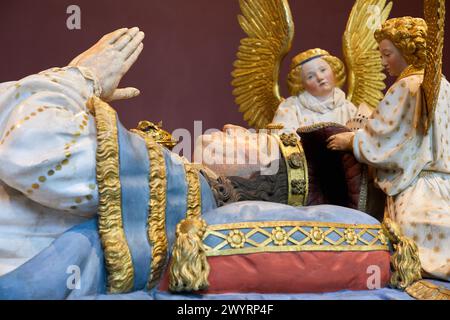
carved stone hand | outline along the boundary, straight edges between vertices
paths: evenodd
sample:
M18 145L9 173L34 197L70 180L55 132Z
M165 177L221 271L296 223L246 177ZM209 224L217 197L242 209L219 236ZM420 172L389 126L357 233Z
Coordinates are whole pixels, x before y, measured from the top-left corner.
M83 67L89 69L97 79L102 90L100 98L107 102L116 100L132 98L140 94L139 90L133 87L118 89L118 86L122 78L136 61L143 49L143 40L146 35L136 27L130 29L126 28L119 29L102 37L95 45L75 58L69 65L74 66Z

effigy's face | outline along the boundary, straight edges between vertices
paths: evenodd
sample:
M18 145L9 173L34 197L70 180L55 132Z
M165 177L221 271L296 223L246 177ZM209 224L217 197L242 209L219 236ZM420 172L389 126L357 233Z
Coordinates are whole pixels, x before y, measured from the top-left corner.
M401 52L392 42L392 41L388 39L383 39L379 44L380 53L381 53L383 67L385 68L389 75L394 77L399 76L402 72L408 65Z
M238 126L230 125L225 125L223 131L218 131L200 136L196 141L194 152L194 162L204 164L214 171L217 175L232 176L249 177L253 174L269 166L274 161L278 159L279 155L278 143L274 138L263 131L257 133Z
M314 96L319 97L325 97L329 96L332 92L335 86L335 79L333 71L329 64L325 60L318 58L305 63L302 66L302 79L305 90Z

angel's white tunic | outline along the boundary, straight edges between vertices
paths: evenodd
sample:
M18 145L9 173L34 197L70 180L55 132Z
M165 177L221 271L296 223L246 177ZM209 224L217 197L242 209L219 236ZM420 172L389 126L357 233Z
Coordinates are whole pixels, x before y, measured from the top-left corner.
M344 92L340 88L335 88L332 96L326 100L323 101L312 95L306 91L296 96L290 97L281 103L278 108L272 121L274 123L279 123L284 125L282 132L295 132L300 127L307 126L322 122L332 122L344 125L357 114L357 108L351 102L347 100Z
M88 70L76 68L55 68L14 82L6 83L0 86L0 276L13 270L34 256L49 245L53 240L66 230L95 216L98 202L95 165L96 143L96 131L94 118L89 113L86 107L87 99L96 93L97 83L89 74Z
M439 98L432 124L427 134L423 135L420 127L414 125L418 116L422 100L420 88L423 76L419 75L412 75L396 82L389 90L364 128L356 132L353 145L355 155L358 160L376 168L376 183L389 196L385 214L398 222L404 234L417 242L422 267L425 272L439 278L450 280L450 131L450 83L443 79L441 84Z

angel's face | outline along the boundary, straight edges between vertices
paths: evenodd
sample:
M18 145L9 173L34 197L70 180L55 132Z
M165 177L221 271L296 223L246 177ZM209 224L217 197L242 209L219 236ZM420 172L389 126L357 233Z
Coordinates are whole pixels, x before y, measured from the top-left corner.
M401 52L389 39L384 39L379 43L379 47L381 55L383 67L386 69L390 76L395 76L393 77L399 76L408 65Z
M335 80L333 71L329 64L325 60L318 58L305 63L302 66L302 80L305 90L314 96L319 97L327 97L331 95L334 89L335 85Z

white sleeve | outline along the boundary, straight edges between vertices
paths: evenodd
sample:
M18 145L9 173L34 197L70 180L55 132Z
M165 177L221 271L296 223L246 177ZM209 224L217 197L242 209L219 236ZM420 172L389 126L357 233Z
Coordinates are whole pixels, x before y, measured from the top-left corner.
M283 124L284 128L278 132L282 133L296 133L296 131L299 127L299 122L298 118L297 109L294 98L290 97L281 103L278 108L272 121L272 123L276 123Z
M98 84L88 70L70 67L54 68L9 84L0 94L0 181L21 192L34 201L51 208L68 211L82 215L95 211L98 203L98 197L96 183L96 133L95 120L86 107L86 102L92 95L99 94Z
M388 195L394 195L400 192L410 185L413 180L432 159L428 151L430 147L430 137L421 135L419 128L414 127L414 115L421 102L420 89L421 77L408 77L393 85L370 118L364 128L356 132L353 144L354 154L358 161L365 163L376 168L376 180L381 189Z

